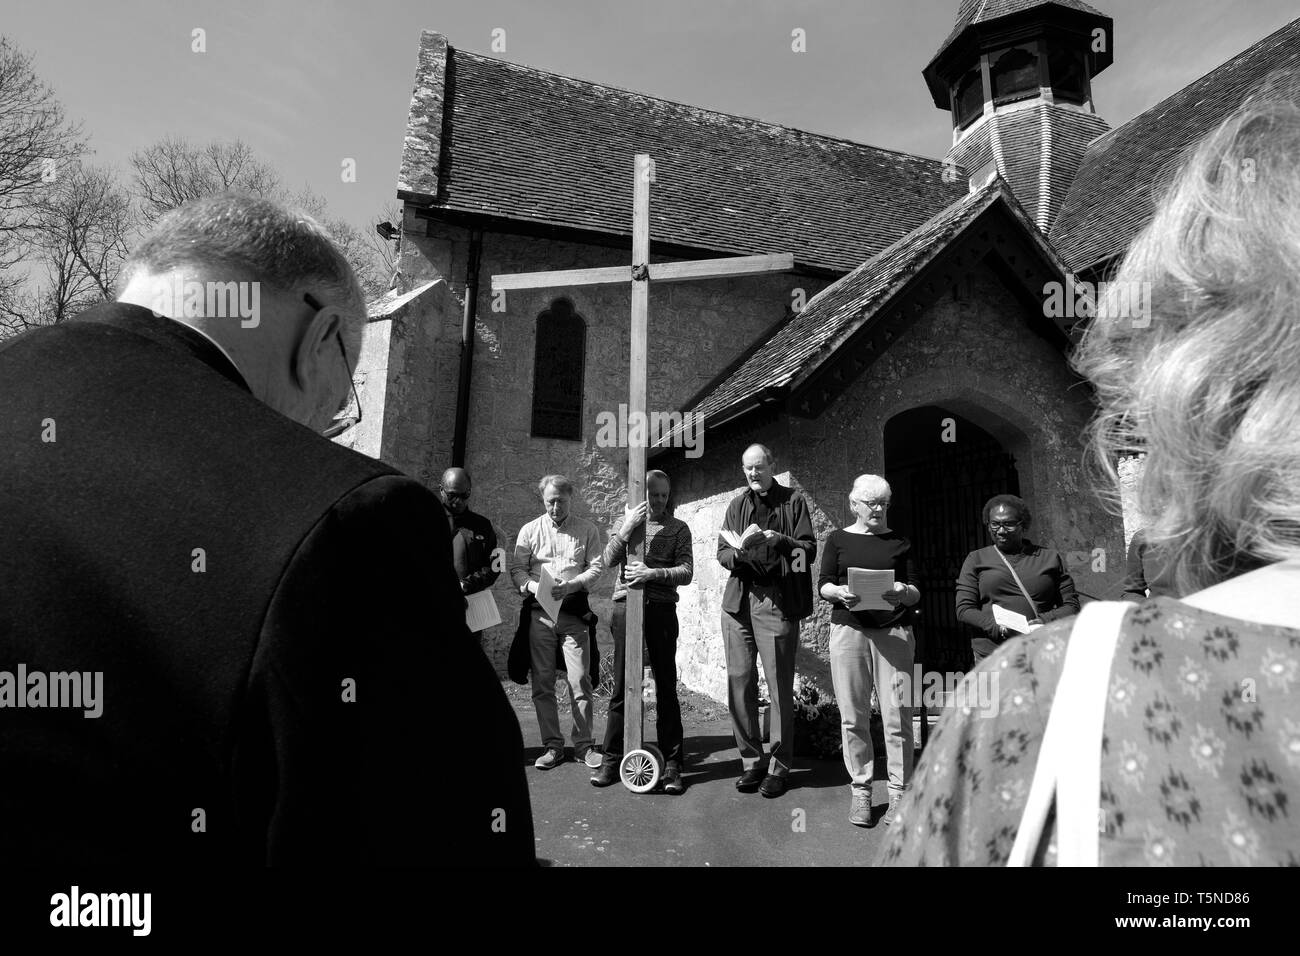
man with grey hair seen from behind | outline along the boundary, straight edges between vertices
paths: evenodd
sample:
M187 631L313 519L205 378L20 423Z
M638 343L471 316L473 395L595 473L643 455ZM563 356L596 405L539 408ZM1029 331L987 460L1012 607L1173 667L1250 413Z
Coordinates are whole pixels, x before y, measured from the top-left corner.
M444 508L422 484L321 436L348 395L367 313L352 269L316 222L263 199L226 195L190 202L164 216L126 261L119 299L90 308L72 321L30 331L0 344L0 479L0 580L0 660L23 661L29 671L102 672L103 712L92 724L45 707L8 712L0 722L0 816L23 824L8 834L6 860L64 867L130 863L163 866L533 864L535 857L519 727L497 677L467 630ZM474 700L479 740L473 776L451 778L426 748L463 718L463 700ZM456 696L438 691L437 673L456 674Z

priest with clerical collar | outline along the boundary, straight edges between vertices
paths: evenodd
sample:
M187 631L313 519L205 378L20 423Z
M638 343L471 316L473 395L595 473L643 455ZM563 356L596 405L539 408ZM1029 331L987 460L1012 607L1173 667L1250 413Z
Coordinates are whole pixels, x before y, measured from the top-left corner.
M741 792L761 791L766 798L782 796L793 760L793 680L800 621L812 612L811 566L816 553L816 540L807 503L801 493L775 482L775 459L769 447L756 443L744 451L741 464L748 488L729 504L719 536L718 561L730 574L723 597L721 620L728 673L728 703L743 769L736 785ZM758 658L768 683L772 720L770 749L764 753L758 711Z

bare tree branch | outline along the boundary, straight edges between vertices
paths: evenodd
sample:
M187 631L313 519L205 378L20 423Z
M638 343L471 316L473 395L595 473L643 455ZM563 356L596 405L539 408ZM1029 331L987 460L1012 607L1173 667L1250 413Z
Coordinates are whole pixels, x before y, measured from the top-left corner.
M237 140L229 143L213 142L201 147L192 145L184 139L169 137L132 155L130 161L134 171L134 183L144 225L150 225L167 212L189 201L228 191L257 196L274 196L279 189L279 178L270 166L256 157L249 145Z
M30 304L20 290L24 277L14 274L28 253L27 245L37 224L38 210L70 163L86 151L80 126L69 122L52 90L36 75L31 57L0 35L0 310L13 310L18 302Z

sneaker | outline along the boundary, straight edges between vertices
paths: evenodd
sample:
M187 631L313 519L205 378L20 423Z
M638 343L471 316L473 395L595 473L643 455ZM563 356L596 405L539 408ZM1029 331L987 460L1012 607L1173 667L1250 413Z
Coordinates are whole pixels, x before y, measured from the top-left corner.
M851 805L849 817L849 822L856 826L869 828L873 826L872 815L872 796L870 788L855 788L852 791Z
M596 773L591 776L590 781L592 785L601 788L610 786L618 782L620 778L618 758L606 756L602 761Z
M552 747L536 760L534 766L540 770L547 770L552 769L566 761L564 749Z
M662 783L664 791L669 794L675 795L679 795L683 793L685 788L681 775L681 770L679 765L675 762L669 761L666 766Z
M891 795L887 811L884 815L882 822L885 826L891 825L897 817L897 809L901 800L901 795Z
M593 746L589 746L575 750L575 759L583 763L589 768L594 770L598 769L602 766L603 758L601 753Z

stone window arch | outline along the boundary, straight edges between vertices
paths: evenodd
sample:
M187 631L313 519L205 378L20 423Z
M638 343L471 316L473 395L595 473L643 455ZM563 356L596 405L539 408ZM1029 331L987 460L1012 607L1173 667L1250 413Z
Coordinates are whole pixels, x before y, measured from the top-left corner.
M531 433L533 437L581 440L586 338L586 323L567 298L555 299L539 316L536 323Z

